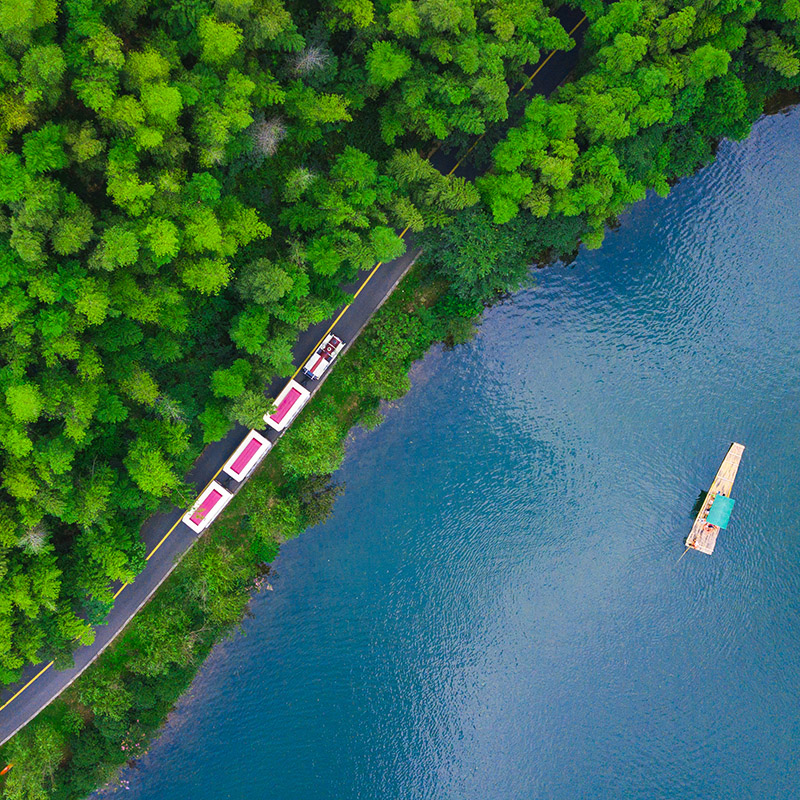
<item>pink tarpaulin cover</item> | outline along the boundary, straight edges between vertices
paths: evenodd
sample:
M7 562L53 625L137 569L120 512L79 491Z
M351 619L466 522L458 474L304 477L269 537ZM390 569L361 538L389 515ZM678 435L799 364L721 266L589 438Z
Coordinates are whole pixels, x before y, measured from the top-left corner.
M212 490L190 518L193 523L199 526L216 504L222 497L222 494L216 490Z
M296 389L292 388L283 399L277 408L275 413L269 417L276 423L280 423L301 395L301 393Z
M248 464L253 456L262 445L257 439L252 438L231 466L230 469L237 474L241 474Z

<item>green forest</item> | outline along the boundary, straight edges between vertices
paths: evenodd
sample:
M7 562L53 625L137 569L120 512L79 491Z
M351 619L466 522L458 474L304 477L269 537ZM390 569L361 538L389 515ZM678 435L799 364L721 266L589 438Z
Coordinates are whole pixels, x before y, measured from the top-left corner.
M112 581L130 581L144 564L139 523L168 499L183 507L195 494L181 479L205 443L221 438L234 419L253 427L266 409L263 388L275 374L292 374L291 348L298 331L329 316L346 298L339 286L364 268L403 252L397 229L443 225L453 213L478 202L476 187L438 175L415 149L451 134L465 140L507 116L508 82L544 48L570 47L570 40L539 0L475 5L469 2L303 4L292 9L277 0L165 3L11 0L2 4L0 200L2 204L0 427L2 431L2 501L0 535L0 682L14 680L25 662L54 656L88 640L110 605Z
M141 743L158 724L212 642L240 618L260 568L280 543L326 513L333 498L326 478L338 465L349 425L376 423L379 400L400 397L408 387L407 368L434 341L460 342L483 306L524 283L532 264L601 244L606 229L628 205L709 163L720 138L743 138L770 99L800 85L800 1L679 2L583 0L588 26L575 73L549 98L512 91L544 53L575 46L550 7L536 0L340 0L323 4L264 0L0 0L0 190L2 241L0 268L0 684L14 681L27 661L66 660L77 643L88 643L111 605L113 581L131 581L145 563L139 525L168 500L184 508L196 493L182 478L205 444L221 438L234 422L259 428L271 378L294 372L291 349L299 332L329 316L349 298L340 287L363 269L404 252L400 231L409 228L426 249L414 302L389 306L327 392L283 441L275 463L242 495L235 544L203 544L176 578L195 585L191 615L179 606L186 591L168 588L112 653L80 681L69 710L56 710L50 738L16 738L14 758L42 767L9 774L9 798L80 797L106 776L94 770L132 736ZM438 146L461 153L480 138L471 156L480 176L473 181L441 175L424 157ZM147 682L155 698L149 710L134 706L134 682ZM336 409L354 394L361 400L344 416Z

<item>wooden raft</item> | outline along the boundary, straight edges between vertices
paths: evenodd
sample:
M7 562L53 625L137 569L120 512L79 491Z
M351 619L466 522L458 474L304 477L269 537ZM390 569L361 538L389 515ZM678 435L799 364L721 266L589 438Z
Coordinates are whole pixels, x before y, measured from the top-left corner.
M706 519L714 500L719 493L729 498L741 460L744 449L744 445L733 442L714 479L685 543L687 548L691 548L707 554L712 554L720 531L720 526L707 524Z

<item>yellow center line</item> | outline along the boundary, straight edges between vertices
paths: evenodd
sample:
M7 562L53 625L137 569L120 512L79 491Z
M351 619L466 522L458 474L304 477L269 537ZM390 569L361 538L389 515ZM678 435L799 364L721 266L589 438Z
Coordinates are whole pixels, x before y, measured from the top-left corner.
M304 365L313 355L325 339L342 317L352 305L355 300L370 281L380 266L382 266L384 262L378 262L353 296L353 300L344 307L306 357L301 361L300 365L291 377L292 381L298 375ZM399 238L403 239L411 226L407 226L399 235Z
M530 84L549 61L559 50L552 50L549 54L536 69L526 80L519 90L515 93L514 97L517 97L528 88ZM472 152L475 148L486 135L484 131L474 142L471 146L461 157L454 166L447 174L448 177L452 175L461 164ZM585 14L580 21L567 33L570 37L586 20Z
M466 151L453 167L447 174L448 177L452 175L455 171L486 135L485 131L481 136L477 138L470 148Z
M4 709L43 674L54 664L54 661L50 661L45 667L30 680L0 707L0 712Z
M295 379L301 370L303 365L313 354L347 311L384 262L378 262L353 296L353 300L345 306L306 358L302 360L300 365L290 379ZM0 712L4 709L21 694L53 665L55 661L50 661L46 666L22 687L0 707ZM184 513L173 525L145 558L148 562L180 523ZM519 91L514 96L518 96L531 82L557 51L553 50L528 79ZM448 176L452 175L465 158L470 154L486 134L484 133L478 138L447 174ZM212 478L203 489L204 492L221 472L223 467L220 467ZM114 601L130 583L124 583L113 597ZM586 19L585 15L573 28L568 35L572 34ZM407 226L399 235L402 240L411 226Z
M519 90L515 93L514 97L516 97L524 91L525 91L541 70L558 51L553 49L550 53L533 73L528 78ZM587 19L585 15L579 21L568 33L570 37Z

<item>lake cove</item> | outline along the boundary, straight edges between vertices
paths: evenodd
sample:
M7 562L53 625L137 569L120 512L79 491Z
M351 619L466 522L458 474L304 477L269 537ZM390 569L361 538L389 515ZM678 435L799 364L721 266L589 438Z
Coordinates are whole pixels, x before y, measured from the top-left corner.
M423 798L592 798L625 799L796 798L800 789L795 763L800 737L796 698L800 677L800 497L795 454L800 431L800 264L800 110L762 120L745 143L723 144L716 164L678 185L667 200L650 197L627 214L599 251L581 252L575 264L540 271L536 287L489 311L474 342L451 351L434 351L414 370L412 392L388 410L386 422L372 433L356 432L338 479L348 484L331 520L283 547L270 580L276 591L259 594L243 632L217 648L148 755L124 774L130 798L149 800ZM736 482L736 509L712 556L691 552L678 564L695 505L734 439L747 446Z

